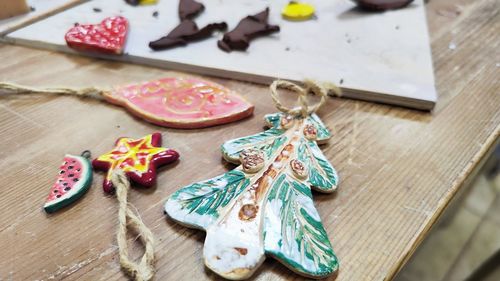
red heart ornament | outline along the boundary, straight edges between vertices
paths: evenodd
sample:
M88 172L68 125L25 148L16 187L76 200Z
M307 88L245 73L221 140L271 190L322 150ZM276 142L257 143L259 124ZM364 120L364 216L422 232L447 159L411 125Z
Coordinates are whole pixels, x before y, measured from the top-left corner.
M73 27L66 33L65 38L67 45L75 50L84 51L89 51L108 54L122 54L124 47L128 30L128 23L127 19L121 16L107 17L99 24L94 25L90 24L77 25Z

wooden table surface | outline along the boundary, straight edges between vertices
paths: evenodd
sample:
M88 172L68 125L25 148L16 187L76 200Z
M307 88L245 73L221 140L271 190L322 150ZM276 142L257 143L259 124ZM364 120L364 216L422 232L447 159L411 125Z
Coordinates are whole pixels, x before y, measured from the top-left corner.
M322 149L341 175L340 188L335 195L314 194L315 202L341 263L337 280L390 280L411 255L451 199L480 165L490 149L497 143L500 130L499 43L500 18L498 0L434 0L427 5L427 10L439 99L435 110L431 113L346 99L330 98L319 114L335 135ZM219 145L227 139L261 132L263 124L263 115L274 111L267 87L245 83L211 78L240 92L256 105L255 116L238 122L201 130L179 130L162 128L135 119L120 108L97 101L57 96L0 96L0 168L2 172L0 179L0 280L110 280L125 279L119 267L115 234L117 222L117 203L114 196L105 196L101 188L103 173L96 174L92 188L77 204L53 215L46 215L41 208L65 153L77 154L89 148L95 156L109 150L116 138L122 136L139 137L155 131L163 132L165 145L181 152L181 161L160 171L157 187L150 191L132 189L130 199L156 237L157 280L202 280L217 279L202 263L203 232L186 228L166 219L162 211L165 198L184 185L218 175L233 167L221 160ZM0 44L0 79L35 86L101 87L182 74L146 67L103 61ZM303 279L269 258L255 275L256 280L288 280ZM131 251L136 258L141 254L141 247L135 244Z

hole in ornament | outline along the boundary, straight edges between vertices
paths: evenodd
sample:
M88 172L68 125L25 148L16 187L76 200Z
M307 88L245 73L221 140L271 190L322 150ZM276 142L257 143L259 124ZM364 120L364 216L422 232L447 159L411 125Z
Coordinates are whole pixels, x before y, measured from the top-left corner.
M247 248L243 248L235 247L233 248L241 254L239 255L246 255L248 253L248 249Z

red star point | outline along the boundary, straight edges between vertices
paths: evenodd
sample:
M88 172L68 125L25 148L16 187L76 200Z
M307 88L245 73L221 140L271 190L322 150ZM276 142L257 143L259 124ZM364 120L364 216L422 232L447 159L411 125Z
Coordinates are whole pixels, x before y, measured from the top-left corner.
M106 177L103 183L103 187L104 191L110 193L115 190L111 181L111 177L112 171L118 168L124 171L127 176L131 181L143 186L148 187L153 186L156 181L156 167L174 162L179 158L178 152L172 149L161 147L161 143L162 137L160 133L154 133L139 139L124 138L120 138L116 141L115 148L109 152L104 154L93 160L92 164L95 169L107 171Z

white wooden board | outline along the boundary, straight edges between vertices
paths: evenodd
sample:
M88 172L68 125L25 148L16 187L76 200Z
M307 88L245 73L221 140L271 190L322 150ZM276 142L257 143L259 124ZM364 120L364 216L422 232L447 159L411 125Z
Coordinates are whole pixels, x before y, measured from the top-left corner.
M432 63L423 0L417 0L405 9L382 13L368 13L359 11L350 0L307 0L317 8L317 19L305 22L290 22L281 18L280 11L289 0L201 0L207 9L195 20L200 27L214 21L226 21L231 29L246 15L259 12L267 6L271 7L270 24L280 24L281 31L271 36L254 40L247 51L227 53L218 49L216 42L222 34L207 40L174 49L156 52L149 49L148 43L165 35L178 24L177 0L160 0L157 5L137 7L128 6L123 0L96 0L82 4L12 33L6 37L12 42L37 47L74 52L65 46L64 34L75 23L99 23L105 16L122 15L129 19L131 27L124 56L107 58L261 83L268 83L276 78L298 81L308 78L327 82L342 83L346 96L351 97L430 110L436 102ZM97 14L92 8L99 8L103 11ZM157 18L152 16L154 11L160 12Z
M19 28L27 25L43 18L64 10L85 1L86 0L27 0L28 5L34 9L34 10L26 14L20 15L6 19L0 20L0 36Z

